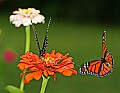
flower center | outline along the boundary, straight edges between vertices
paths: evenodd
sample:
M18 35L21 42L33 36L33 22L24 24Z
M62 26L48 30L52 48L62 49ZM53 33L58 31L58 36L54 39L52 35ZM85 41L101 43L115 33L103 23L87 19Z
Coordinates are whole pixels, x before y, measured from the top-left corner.
M22 9L20 8L17 10L22 11L20 10L24 11L25 14L27 14L31 11L27 9Z
M27 9L23 9L23 11L26 13L24 14L28 14L30 11Z
M43 58L42 56L42 60L45 62L47 63L45 64L48 64L51 63L49 64L54 63L54 58L49 58L51 57Z

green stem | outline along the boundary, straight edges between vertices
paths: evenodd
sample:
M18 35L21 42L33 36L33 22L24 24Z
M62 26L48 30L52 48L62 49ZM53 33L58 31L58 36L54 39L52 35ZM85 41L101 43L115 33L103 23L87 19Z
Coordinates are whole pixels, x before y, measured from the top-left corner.
M30 51L30 26L26 26L25 28L26 34L26 42L25 49L25 53L28 51ZM24 90L24 80L25 74L23 74L22 77L20 85L20 90ZM24 70L23 73L27 71L25 70Z
M30 51L30 26L28 26L25 28L26 34L26 42L25 53L28 51Z
M44 93L46 88L47 83L50 77L47 78L42 75L43 81L42 80L42 85L40 93Z
M24 90L24 80L25 74L22 75L20 86L20 90ZM24 69L23 73L26 71Z

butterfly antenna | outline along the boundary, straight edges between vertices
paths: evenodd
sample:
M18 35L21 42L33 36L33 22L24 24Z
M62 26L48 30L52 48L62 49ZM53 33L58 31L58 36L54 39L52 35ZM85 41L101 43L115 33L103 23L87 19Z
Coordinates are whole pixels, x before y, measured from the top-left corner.
M106 48L107 47L106 44L106 30L104 30L102 36L102 56L104 57L105 56Z
M106 38L106 30L104 30L103 33L103 38L107 39Z
M51 17L50 17L47 28L46 33L44 40L43 46L41 51L40 52L41 56L40 54L41 58L45 53L46 49L48 45L48 33L51 21Z
M46 35L47 35L50 25L51 21L51 16L50 18L47 26Z
M36 42L38 47L39 55L40 56L41 55L41 51L39 42L37 32L34 25L32 23L32 27L34 32Z
M106 30L104 30L103 33L102 38L102 42L105 43L106 46Z

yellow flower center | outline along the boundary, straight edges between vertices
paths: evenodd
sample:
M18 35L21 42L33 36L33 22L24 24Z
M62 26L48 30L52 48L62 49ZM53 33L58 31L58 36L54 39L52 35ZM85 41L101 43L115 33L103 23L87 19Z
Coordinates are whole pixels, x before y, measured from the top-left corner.
M27 9L22 9L20 8L17 10L22 11L20 10L24 11L25 14L27 14L31 11Z
M49 63L53 63L55 59L53 58L48 57L46 58L42 58L42 60L46 62L48 64Z
M26 13L24 14L28 14L30 11L27 9L23 9L23 11Z

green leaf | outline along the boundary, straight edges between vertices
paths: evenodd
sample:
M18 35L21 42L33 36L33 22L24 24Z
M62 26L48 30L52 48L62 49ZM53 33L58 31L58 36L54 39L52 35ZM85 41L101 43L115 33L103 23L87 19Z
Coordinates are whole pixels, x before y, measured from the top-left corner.
M19 89L19 88L16 87L11 85L8 85L4 88L11 93L24 93L24 91Z

